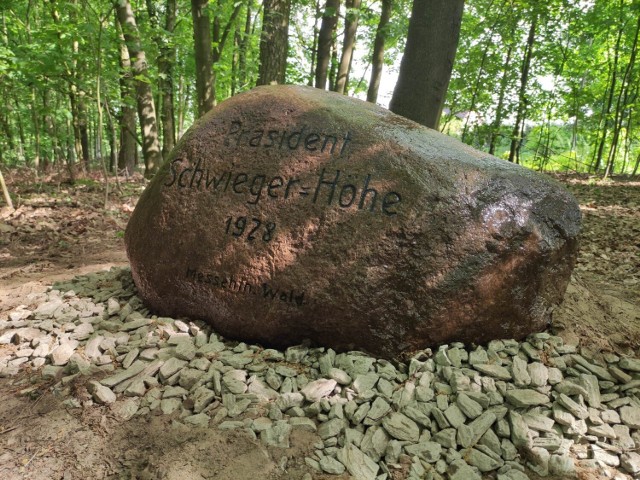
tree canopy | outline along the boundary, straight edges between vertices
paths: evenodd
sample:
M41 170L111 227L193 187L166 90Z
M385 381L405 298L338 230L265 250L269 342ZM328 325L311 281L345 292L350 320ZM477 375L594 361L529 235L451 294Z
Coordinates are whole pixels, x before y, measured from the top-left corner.
M131 173L136 163L151 173L192 122L218 102L260 84L276 82L318 86L372 101L389 101L378 94L382 78L394 79L406 45L413 2L406 0L238 0L231 2L220 0L31 0L0 3L0 93L5 103L0 115L0 167L26 166L42 170L57 168L73 171L104 166L107 170ZM640 28L640 2L636 0L466 0L453 69L438 129L479 149L539 169L570 170L609 176L614 173L637 174L640 162L639 67L636 61ZM436 0L420 0L424 4L438 4ZM422 75L419 67L412 75Z

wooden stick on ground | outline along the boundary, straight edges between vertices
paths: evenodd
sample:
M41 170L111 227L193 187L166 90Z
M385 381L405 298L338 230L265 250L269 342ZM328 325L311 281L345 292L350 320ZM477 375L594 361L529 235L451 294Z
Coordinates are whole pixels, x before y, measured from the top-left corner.
M0 171L0 185L2 189L3 195L6 202L10 209L12 210L14 209L12 201L5 183L3 175L1 169Z

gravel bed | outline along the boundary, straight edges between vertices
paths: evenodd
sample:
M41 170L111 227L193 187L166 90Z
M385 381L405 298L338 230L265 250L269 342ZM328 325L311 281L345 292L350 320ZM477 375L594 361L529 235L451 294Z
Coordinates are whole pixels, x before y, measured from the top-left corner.
M38 370L44 379L51 379L53 390L65 396L69 408L105 404L122 420L152 412L175 416L181 423L220 429L241 429L270 447L288 448L291 431L299 428L318 434L315 452L304 460L311 469L331 474L349 473L358 480L391 480L393 472L410 462L409 479L478 479L519 480L529 478L527 472L573 479L581 469L595 469L606 478L640 478L640 360L606 353L602 359L587 358L575 347L548 333L533 334L526 341L498 340L473 348L457 343L441 346L437 351L425 350L406 363L393 363L358 352L337 353L330 349L294 346L282 351L224 340L203 322L152 316L137 296L129 270L120 268L59 283L46 293L31 295L28 300L36 309L20 306L0 320L0 376L14 376L24 369ZM90 399L74 398L69 384L79 377L85 377Z

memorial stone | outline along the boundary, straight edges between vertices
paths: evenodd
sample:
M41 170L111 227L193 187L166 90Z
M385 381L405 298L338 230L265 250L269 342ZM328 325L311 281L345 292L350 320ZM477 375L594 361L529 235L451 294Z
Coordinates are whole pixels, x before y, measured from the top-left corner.
M283 348L306 340L338 350L361 350L387 358L397 358L419 349L455 341L479 343L501 338L522 338L549 325L552 310L561 301L576 260L581 215L576 201L561 185L543 175L485 154L370 103L312 88L268 85L228 99L194 124L177 145L140 198L126 231L126 247L140 298L158 315L204 319L226 337Z

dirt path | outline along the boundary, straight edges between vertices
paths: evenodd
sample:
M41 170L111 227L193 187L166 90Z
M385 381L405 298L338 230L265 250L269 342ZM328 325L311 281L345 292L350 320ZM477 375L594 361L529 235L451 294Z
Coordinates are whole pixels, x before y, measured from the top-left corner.
M258 442L238 432L188 428L168 416L135 417L125 422L107 407L72 408L67 399L52 395L48 384L36 373L26 372L15 377L0 379L0 479L78 479L82 478L195 480L204 478L227 479L301 479L312 471L301 461L319 438L304 432L296 432L289 449L267 449ZM35 184L30 178L10 184L12 191L20 193L21 202L17 212L0 211L0 321L13 307L29 303L29 294L45 291L53 282L127 263L121 234L142 186L142 181L125 185L124 194L112 195L108 211L103 210L103 193L99 184L88 181L73 188L53 183ZM564 303L555 314L553 329L571 343L579 343L591 352L608 351L640 355L640 183L622 182L590 185L585 179L571 178L564 180L580 201L584 217L581 255ZM83 385L71 385L68 390L79 398L86 394ZM350 478L345 476L322 476L314 473L313 478Z

